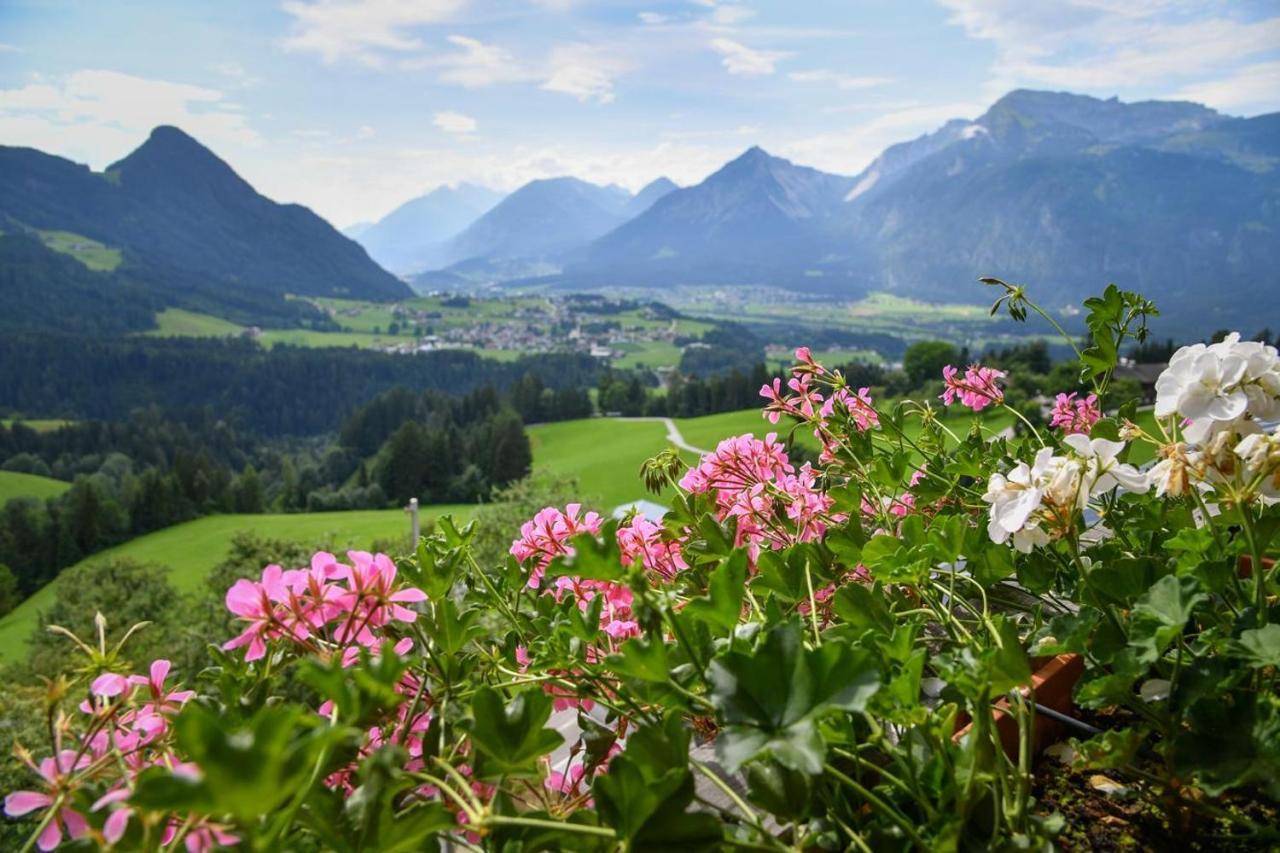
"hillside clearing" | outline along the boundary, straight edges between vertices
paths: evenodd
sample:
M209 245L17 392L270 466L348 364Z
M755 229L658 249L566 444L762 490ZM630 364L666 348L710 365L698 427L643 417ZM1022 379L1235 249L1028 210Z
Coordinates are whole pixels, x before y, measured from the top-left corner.
M23 497L33 497L41 500L61 494L71 487L69 483L48 477L9 471L0 471L0 505L14 498Z

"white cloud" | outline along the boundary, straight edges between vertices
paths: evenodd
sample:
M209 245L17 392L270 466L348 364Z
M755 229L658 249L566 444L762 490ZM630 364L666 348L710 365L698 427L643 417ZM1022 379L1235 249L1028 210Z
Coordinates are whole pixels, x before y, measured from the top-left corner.
M970 37L993 42L997 52L986 94L994 96L1020 86L1052 87L1101 94L1131 92L1135 94L1221 79L1252 57L1280 50L1280 16L1248 21L1218 15L1231 6L1162 0L1070 0L1060 3L1027 3L1022 0L938 0L952 12L949 23L962 27Z
M462 50L441 56L403 62L404 68L440 68L439 77L441 81L469 88L481 88L503 83L537 80L537 74L526 68L506 49L462 35L449 35L448 42Z
M366 140L372 138L376 135L376 130L371 126L366 124L360 126L357 130L356 135L356 139L361 140Z
M711 14L712 23L724 26L731 26L746 20L754 16L756 12L743 6L728 4L721 4L715 6Z
M60 77L40 77L20 88L0 89L0 136L9 144L28 145L86 162L100 168L142 142L153 127L163 124L176 125L214 149L257 145L261 140L234 103L227 101L223 91L204 87L139 77L108 70L86 69Z
M228 79L230 83L241 88L250 88L258 86L262 82L260 78L246 70L240 63L233 61L225 61L208 66L210 70Z
M11 44L5 43L0 43L0 53L14 53L21 52L21 48Z
M448 21L463 5L463 0L306 0L286 0L281 8L294 18L293 33L282 42L287 50L318 53L326 63L349 59L374 67L383 67L385 52L406 52L421 49L422 41L411 33L412 28Z
M855 90L873 88L893 82L892 78L877 76L858 76L837 72L827 69L817 69L813 70L792 72L788 74L789 79L797 82L812 83L830 83L843 90Z
M600 104L610 103L614 98L613 77L622 69L617 60L609 57L599 48L588 45L559 45L553 49L549 58L547 77L541 85L542 89L569 95L584 103L593 101Z
M473 117L454 111L441 111L434 114L432 124L448 133L458 135L468 135L474 133L478 127L478 122Z
M1169 95L1170 98L1195 101L1225 111L1242 111L1250 114L1280 110L1280 61L1270 61L1245 66L1224 77L1190 84Z
M730 74L752 76L770 75L774 73L776 62L790 55L784 52L753 49L727 38L717 38L709 41L709 46L722 56L722 63Z
M779 153L801 163L835 173L850 175L859 173L888 146L935 130L950 119L975 116L985 110L985 106L978 103L959 102L914 107L885 113L871 120L848 128L790 141L780 146Z
M666 23L673 19L670 16L660 13L648 11L641 11L637 16L641 23L652 26Z

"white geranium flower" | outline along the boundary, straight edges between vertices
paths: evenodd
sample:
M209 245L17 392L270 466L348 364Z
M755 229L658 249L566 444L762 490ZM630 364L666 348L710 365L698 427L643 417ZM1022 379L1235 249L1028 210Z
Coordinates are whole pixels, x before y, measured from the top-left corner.
M1021 531L1032 515L1040 506L1044 490L1035 483L1032 468L1025 463L1020 463L1006 476L996 472L990 477L987 491L982 498L991 504L988 533L993 542L1002 544Z
M1101 438L1091 439L1082 434L1074 434L1066 437L1063 442L1086 461L1085 479L1088 489L1082 489L1082 504L1089 498L1105 493L1119 486L1133 492L1146 492L1151 485L1148 476L1130 464L1118 462L1117 456L1126 448L1124 443Z
M1202 443L1216 432L1233 429L1244 418L1273 418L1280 415L1280 360L1274 347L1258 342L1242 342L1238 333L1233 333L1213 345L1197 344L1179 349L1157 381L1155 412L1158 418L1178 414L1190 421L1184 428L1184 434L1191 443Z
M1235 446L1234 453L1243 463L1243 478L1246 484L1258 480L1258 492L1268 498L1280 497L1280 442L1276 435L1267 435L1259 432L1248 435Z

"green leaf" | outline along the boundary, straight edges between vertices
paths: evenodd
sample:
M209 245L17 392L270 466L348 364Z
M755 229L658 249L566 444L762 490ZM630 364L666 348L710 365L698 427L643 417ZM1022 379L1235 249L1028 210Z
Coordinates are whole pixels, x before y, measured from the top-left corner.
M792 822L806 819L813 805L811 778L803 773L792 770L771 759L750 764L746 771L749 799L776 817L784 821Z
M1199 591L1199 582L1196 577L1167 575L1156 582L1134 605L1130 641L1130 645L1139 651L1140 659L1146 663L1153 663L1182 631L1197 605L1206 600L1207 596Z
M802 628L795 619L771 629L753 652L727 651L712 661L708 670L712 700L727 726L717 742L717 751L730 773L760 752L768 751L786 766L815 775L821 770L823 759L822 740L816 729L816 717L829 710L861 711L880 687L880 674L870 652L831 639L812 651L804 647Z
M659 639L648 640L639 636L626 641L620 646L619 653L608 657L605 662L616 673L651 682L665 683L670 679L671 669L665 644Z
M468 728L473 745L484 757L484 769L491 775L512 775L536 772L536 760L563 744L563 738L558 732L544 727L552 712L552 698L545 693L528 690L518 693L511 701L504 704L501 693L486 686L478 689L472 701L472 720Z
M629 738L625 752L610 763L608 773L597 776L593 784L593 792L601 818L636 850L678 849L683 850L715 849L723 838L718 822L710 814L686 812L694 796L693 777L688 768L689 735L679 714L669 714L662 724L642 727Z
M349 737L352 730L322 726L319 720L298 706L278 705L261 708L245 723L221 716L200 703L189 703L173 722L177 748L200 768L201 778L196 782L157 768L149 772L131 799L139 807L158 809L185 808L229 815L247 823L272 813L297 791L311 772L320 750L336 740Z
M692 617L724 631L732 631L740 621L742 604L745 595L748 555L745 549L739 549L726 559L712 572L709 583L708 595L692 599L686 605L684 612Z
M1120 769L1132 763L1148 734L1147 729L1140 727L1109 730L1084 741L1072 741L1076 751L1076 757L1072 763L1073 769L1077 770L1092 769Z
M896 621L885 602L881 587L869 588L862 584L854 583L844 585L838 588L833 599L835 611L844 623L852 627L857 635L870 631L885 634L891 634Z
M1280 668L1280 624L1271 623L1262 628L1243 631L1236 645L1236 654L1255 668L1274 667Z
M625 571L621 561L621 554L617 541L616 533L618 520L612 519L604 523L599 535L584 532L571 538L568 543L574 554L556 557L548 567L545 574L546 579L567 576L588 580L617 581L625 578Z
M426 632L441 652L450 657L462 649L468 642L484 633L484 627L476 624L480 612L477 608L461 612L451 598L445 598L435 603L433 617L423 625Z
M1088 642L1093 630L1102 618L1101 612L1094 608L1085 606L1075 613L1067 613L1056 616L1041 632L1033 653L1037 655L1056 655L1071 652L1082 654L1087 651Z

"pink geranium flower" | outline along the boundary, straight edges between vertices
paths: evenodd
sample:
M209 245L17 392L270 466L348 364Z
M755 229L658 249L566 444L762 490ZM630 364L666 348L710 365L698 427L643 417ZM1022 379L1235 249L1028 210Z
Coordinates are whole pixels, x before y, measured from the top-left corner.
M554 507L546 507L537 513L534 518L522 525L519 538L513 541L509 551L520 563L533 562L528 583L529 588L537 589L547 568L556 557L571 555L574 551L567 543L569 539L584 532L598 533L601 526L601 517L593 511L581 516L581 504L569 503L563 512Z
M36 810L50 807L69 784L69 776L89 765L91 761L90 755L83 754L78 757L75 750L62 750L54 757L43 758L36 770L44 783L43 790L35 791L17 791L6 796L4 808L5 814L11 817L18 817ZM87 835L90 829L82 814L64 805L37 838L37 845L41 851L52 850L62 843L64 827L68 837L73 840Z
M1051 427L1062 429L1066 434L1088 434L1094 425L1102 416L1097 396L1092 394L1082 399L1077 399L1077 392L1069 394L1060 393L1056 395L1050 423Z
M1004 398L1003 391L997 386L996 381L1005 377L1005 373L993 368L976 365L970 365L962 376L956 367L948 365L943 369L945 389L940 398L947 407L958 401L963 405L977 412L990 405L1002 403Z

